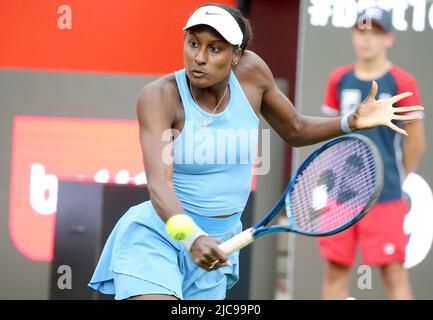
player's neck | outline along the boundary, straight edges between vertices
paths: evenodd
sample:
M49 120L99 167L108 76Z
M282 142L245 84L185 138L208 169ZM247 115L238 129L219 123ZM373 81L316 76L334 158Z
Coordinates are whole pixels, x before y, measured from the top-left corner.
M392 62L388 59L386 55L382 56L376 57L372 59L358 59L355 64L354 68L355 74L359 79L369 81L376 80L380 78L386 74L390 70L392 66Z
M205 104L210 104L208 105L216 104L223 98L223 100L227 100L228 96L229 96L229 92L227 92L229 83L229 77L220 82L210 87L204 88L199 88L194 86L190 84L194 99ZM224 101L221 101L223 105L224 105Z
M194 92L195 93L197 97L214 96L218 96L223 95L225 91L229 84L231 74L229 74L220 81L210 86L206 87L198 87L191 83L190 79L188 79L188 85L193 88Z

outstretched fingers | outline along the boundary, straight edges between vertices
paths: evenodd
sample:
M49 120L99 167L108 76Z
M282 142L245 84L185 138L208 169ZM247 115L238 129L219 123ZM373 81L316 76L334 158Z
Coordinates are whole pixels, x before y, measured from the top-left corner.
M413 93L411 92L404 92L406 93L402 93L392 97L390 99L392 103L393 104L394 104L401 100L413 95Z
M378 89L378 85L377 85L376 81L372 81L372 84L371 89L367 98L367 99L371 99L375 100L375 98L377 94Z
M409 115L394 115L394 120L403 121L407 121L418 120L422 119L422 115L418 114L411 114Z
M397 132L406 136L408 135L406 131L404 129L400 128L393 123L391 122L389 122L388 125L388 127Z
M394 108L394 113L401 113L417 111L423 111L424 109L424 107L420 106L410 106L406 107L402 107Z

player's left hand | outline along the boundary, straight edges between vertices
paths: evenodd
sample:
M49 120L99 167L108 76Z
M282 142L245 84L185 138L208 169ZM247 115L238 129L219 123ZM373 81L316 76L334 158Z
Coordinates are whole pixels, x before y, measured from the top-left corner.
M422 106L394 107L392 106L399 101L412 95L414 93L408 92L403 93L386 99L376 100L376 96L378 89L377 83L373 80L369 95L361 104L349 118L349 125L352 130L360 130L367 129L382 125L387 126L393 130L407 136L407 132L403 129L395 125L392 120L402 121L417 120L421 119L419 113L410 115L398 115L398 113L402 113L425 110Z

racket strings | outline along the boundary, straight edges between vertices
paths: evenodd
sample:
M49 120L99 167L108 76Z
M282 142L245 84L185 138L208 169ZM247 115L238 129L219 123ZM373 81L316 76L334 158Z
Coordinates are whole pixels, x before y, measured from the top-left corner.
M298 178L290 196L291 208L288 208L289 218L301 231L311 233L326 233L342 227L356 217L368 204L375 189L376 173L376 165L375 158L367 144L361 141L345 141L337 144L326 150L312 161Z
M316 212L312 215L311 211L308 219L306 215L301 216L301 223L298 222L303 228L310 232L326 232L336 228L348 222L355 217L357 213L361 211L359 207L353 205L346 202L346 205L339 205L338 209L336 202L329 204L328 202L328 198L332 199L336 197L331 194L325 194L327 208L328 212L323 212L320 212L322 208L316 209ZM363 188L358 189L356 192L361 194L369 189L368 183L367 186ZM346 182L345 187L349 187ZM341 192L348 192L345 190ZM335 212L329 212L331 210ZM324 192L326 193L326 188ZM305 199L303 201L305 204ZM338 212L338 215L335 214Z
M328 212L326 217L325 215L326 213L321 212L319 208L313 217L317 219L311 219L311 212L308 220L306 215L301 216L302 226L311 232L319 231L324 232L329 231L330 227L332 229L344 224L354 218L359 211L359 209L352 205L348 204L346 199L346 205L338 207L338 215L333 215ZM347 180L353 177L346 177L346 181L343 181L343 187L348 188L345 190L340 190L340 192L349 192L349 197L351 191L346 190L350 187L350 182ZM336 197L331 194L329 196L325 187L324 191L326 200L336 198ZM356 193L363 194L364 191L369 189L368 183L366 187L358 189ZM334 212L336 206L334 202ZM329 206L327 209L329 210ZM320 219L316 218L320 217ZM320 230L316 229L320 228Z

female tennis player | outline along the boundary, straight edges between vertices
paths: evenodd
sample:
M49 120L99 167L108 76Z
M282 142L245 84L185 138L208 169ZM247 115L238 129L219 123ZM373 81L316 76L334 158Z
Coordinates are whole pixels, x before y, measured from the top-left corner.
M373 82L369 97L351 114L340 118L319 118L300 115L286 96L280 92L266 63L258 55L246 49L252 36L249 23L236 8L220 5L206 5L199 8L191 15L184 29L184 69L165 76L145 86L140 93L137 104L137 114L140 126L140 139L151 200L129 209L116 225L106 243L89 286L105 294L114 294L116 299L224 299L228 288L232 287L238 279L239 268L238 253L228 256L218 248L218 244L240 232L242 228L240 219L249 195L256 147L260 113L287 143L293 146L302 146L330 139L350 131L385 125L401 133L406 133L391 120L413 120L417 115L402 116L395 113L422 110L420 106L393 108L392 104L412 94L406 93L387 99L376 101L377 84ZM166 232L165 224L173 215L185 214L193 218L195 223L193 235L184 241L173 241Z

